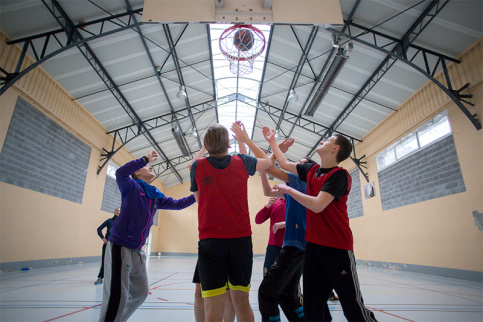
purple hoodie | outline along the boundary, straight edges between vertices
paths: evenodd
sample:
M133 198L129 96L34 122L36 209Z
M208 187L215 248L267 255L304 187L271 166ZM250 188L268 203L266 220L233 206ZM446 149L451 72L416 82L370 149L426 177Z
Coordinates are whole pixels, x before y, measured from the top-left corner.
M121 202L120 215L114 223L110 231L109 241L115 244L132 249L141 249L145 243L152 225L154 215L157 209L162 209L181 210L195 203L195 199L193 195L179 199L174 199L170 197L163 197L159 199L152 199L148 198L144 190L140 184L129 176L146 165L146 163L142 158L127 163L116 171L116 180L121 193Z

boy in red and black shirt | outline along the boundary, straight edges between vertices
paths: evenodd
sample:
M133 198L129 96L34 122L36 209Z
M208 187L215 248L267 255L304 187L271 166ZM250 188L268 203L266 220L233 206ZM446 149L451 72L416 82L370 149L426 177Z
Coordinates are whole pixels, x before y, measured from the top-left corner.
M249 293L253 259L253 255L247 193L247 183L248 177L257 171L264 170L271 166L271 159L251 141L241 123L237 122L233 124L231 129L234 133L237 140L246 144L256 157L244 155L229 155L229 137L227 129L218 123L207 129L204 139L204 146L209 154L209 158L202 158L194 162L191 167L191 189L198 203L199 236L198 259L198 269L204 301L205 321L222 321L224 309L226 287L229 287L237 318L241 321L254 321L254 316L249 301Z
M351 177L345 169L339 167L339 163L347 159L352 151L352 145L348 139L338 134L333 135L323 142L316 150L321 159L321 165L313 163L298 164L289 162L276 144L274 131L264 127L263 132L266 139L270 144L276 158L281 168L298 175L301 180L307 182L307 195L286 185L278 185L273 188L289 195L307 208L306 229L306 239L307 243L304 260L304 312L306 321L332 321L327 304L332 288L337 292L345 317L350 321L376 321L374 314L364 306L357 275L355 258L353 252L353 239L347 212L347 201L351 186Z

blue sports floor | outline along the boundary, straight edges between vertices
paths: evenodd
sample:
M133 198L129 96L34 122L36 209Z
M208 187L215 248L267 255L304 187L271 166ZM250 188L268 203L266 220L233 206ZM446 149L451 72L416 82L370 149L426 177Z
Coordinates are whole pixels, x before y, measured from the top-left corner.
M481 283L422 274L360 266L358 273L365 305L373 311L379 321L429 321L433 322L450 321L483 321L483 287ZM102 294L102 285L94 285L99 268L100 263L86 263L77 265L69 265L23 271L0 273L0 322L18 321L97 321ZM194 285L191 281L196 261L195 256L163 256L150 258L148 264L150 294L145 302L132 317L129 321L194 321L193 308ZM257 322L262 318L258 310L257 290L262 278L263 257L255 257L250 298ZM328 302L334 321L345 321L339 302Z

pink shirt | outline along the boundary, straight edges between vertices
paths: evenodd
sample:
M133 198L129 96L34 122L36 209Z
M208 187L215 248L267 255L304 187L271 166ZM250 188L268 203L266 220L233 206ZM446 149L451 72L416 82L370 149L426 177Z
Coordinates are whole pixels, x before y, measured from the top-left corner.
M273 228L274 224L280 222L285 222L286 199L279 198L277 202L268 208L264 207L257 213L255 220L256 224L261 224L265 222L270 217L270 232L268 244L273 246L282 247L284 238L285 228L277 230L277 234L273 234Z

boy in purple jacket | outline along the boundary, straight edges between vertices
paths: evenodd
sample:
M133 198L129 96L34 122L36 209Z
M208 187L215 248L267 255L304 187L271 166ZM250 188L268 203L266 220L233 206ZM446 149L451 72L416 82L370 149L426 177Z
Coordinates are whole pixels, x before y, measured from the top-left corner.
M148 155L136 160L130 161L116 171L116 180L121 193L121 212L111 229L105 257L105 273L101 311L99 321L126 321L145 300L149 292L147 273L145 264L146 256L142 248L145 243L152 225L155 212L159 209L181 210L193 204L195 200L193 195L176 200L165 196L155 187L148 184L155 176L153 170L147 164L156 160L158 156L155 151L151 151Z

